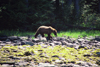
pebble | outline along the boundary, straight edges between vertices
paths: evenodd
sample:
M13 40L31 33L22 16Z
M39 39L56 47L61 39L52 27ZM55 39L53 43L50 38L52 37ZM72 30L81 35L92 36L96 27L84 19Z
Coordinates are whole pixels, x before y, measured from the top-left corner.
M11 46L6 46L4 45L10 44L16 46L17 46L19 42L21 44L17 47L20 49L26 49L26 47L30 47L36 44L40 44L42 47L43 48L47 48L49 46L63 45L69 47L77 49L86 48L84 47L89 47L90 44L91 48L93 45L95 48L94 50L98 48L100 49L100 47L97 47L100 46L100 42L95 40L94 41L90 41L91 39L95 39L92 37L91 36L89 41L88 38L89 40L89 37L85 39L80 38L75 40L74 41L73 43L73 39L69 38L67 39L63 37L54 37L54 39L50 41L46 41L48 40L45 38L39 37L32 40L33 39L29 40L26 40L29 38L25 36L25 37L10 36L9 38L4 41L1 41L0 39L0 47L1 49L3 45L5 48L9 48ZM62 57L56 56L57 57L60 59L56 60L55 60L54 64L46 63L37 63L37 66L35 63L31 62L26 62L24 59L23 62L16 63L15 66L13 65L4 64L0 65L0 67L22 67L20 66L24 67L28 67L26 66L33 67L100 67L99 64L100 66L100 62L99 58L96 62L98 64L94 64L87 62L82 61L78 61L75 63L71 63L65 64L67 63L63 64L64 59L65 61L66 59ZM9 58L21 60L21 58L16 58L12 56L9 56ZM100 52L95 53L99 56L100 56ZM27 44L29 45L22 47L24 46L20 46L23 45ZM87 56L91 56L89 55L83 55L87 57ZM17 52L17 50L12 51L15 52ZM99 46L95 46L96 44Z

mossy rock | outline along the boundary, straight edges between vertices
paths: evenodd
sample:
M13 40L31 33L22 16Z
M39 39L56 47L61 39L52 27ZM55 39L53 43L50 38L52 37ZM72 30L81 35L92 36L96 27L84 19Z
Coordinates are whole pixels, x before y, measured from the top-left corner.
M14 65L16 63L13 61L0 61L0 64L5 64Z
M100 65L100 60L98 60L97 59L96 64Z

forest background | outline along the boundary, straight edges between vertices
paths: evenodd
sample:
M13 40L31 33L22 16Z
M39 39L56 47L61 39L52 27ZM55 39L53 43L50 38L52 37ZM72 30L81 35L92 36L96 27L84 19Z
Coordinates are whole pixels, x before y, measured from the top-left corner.
M95 29L99 30L100 24L100 0L0 0L0 30L11 30L28 31L36 31L36 30L39 26L44 25L51 26L55 28L59 31L62 31L73 28L76 29L74 28L85 29Z

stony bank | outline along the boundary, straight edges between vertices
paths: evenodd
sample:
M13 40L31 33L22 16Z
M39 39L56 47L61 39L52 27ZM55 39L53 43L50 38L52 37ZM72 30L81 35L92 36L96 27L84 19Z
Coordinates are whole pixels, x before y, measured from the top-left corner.
M33 36L32 35L28 36L19 36L21 37L13 36L0 36L0 67L100 67L100 38L99 36L91 37L93 36L81 38L80 37L78 38L77 39L65 36L66 37L53 37L53 39L51 40L47 40L47 38L44 38L39 35L37 38L33 39L32 38Z

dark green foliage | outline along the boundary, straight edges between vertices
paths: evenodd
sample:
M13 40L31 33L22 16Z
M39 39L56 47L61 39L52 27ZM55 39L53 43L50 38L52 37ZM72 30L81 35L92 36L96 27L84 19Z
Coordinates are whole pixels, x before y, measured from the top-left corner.
M1 0L0 3L0 29L3 30L1 29L6 29L24 31L36 31L36 30L39 26L44 25L52 26L58 30L66 30L68 27L68 25L77 25L85 27L92 27L99 28L100 26L99 18L100 18L98 14L99 14L100 10L99 4L99 0L70 0L71 1L67 0L16 0L18 1L14 0L7 0L3 1Z

